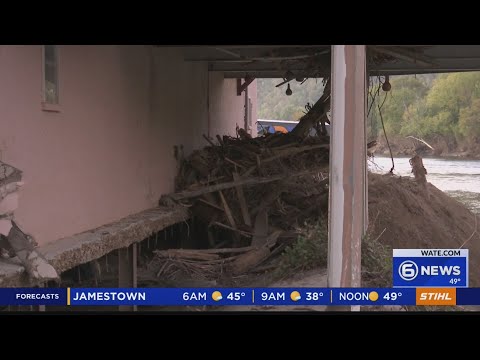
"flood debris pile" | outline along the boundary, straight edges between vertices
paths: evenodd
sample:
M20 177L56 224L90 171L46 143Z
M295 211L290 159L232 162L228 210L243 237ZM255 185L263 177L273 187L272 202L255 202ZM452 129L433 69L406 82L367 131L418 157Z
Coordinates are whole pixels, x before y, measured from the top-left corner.
M290 134L278 133L252 138L239 129L237 137L217 136L216 142L207 138L210 145L193 153L181 161L176 182L177 192L162 197L159 202L164 205L189 207L194 217L207 226L209 249L199 250L169 250L157 251L154 264L158 269L158 277L181 267L188 272L206 274L219 271L227 271L238 274L248 271L279 252L296 238L298 227L308 221L327 214L328 196L329 140L327 136L311 136L304 138Z
M180 270L199 275L226 272L233 274L241 274L253 269L280 252L297 238L299 226L327 214L328 196L329 138L326 134L325 123L330 123L327 114L330 109L330 81L326 77L322 95L316 103L308 107L296 126L290 133L266 134L253 139L245 130L237 128L237 137L217 135L215 140L203 135L209 146L193 152L188 158L176 157L179 162L175 193L164 196L160 199L160 204L170 206L188 206L196 220L205 224L210 249L198 250L173 250L157 251L151 265L158 276L166 277Z

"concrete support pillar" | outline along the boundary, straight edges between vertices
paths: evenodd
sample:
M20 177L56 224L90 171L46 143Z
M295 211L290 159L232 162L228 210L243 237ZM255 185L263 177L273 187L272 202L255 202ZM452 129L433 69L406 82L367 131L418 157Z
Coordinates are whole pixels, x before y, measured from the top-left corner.
M332 102L331 107L332 117L330 153L330 181L329 214L328 287L361 287L361 240L366 231L367 219L366 187L367 179L366 148L366 47L362 45L333 45L332 50Z

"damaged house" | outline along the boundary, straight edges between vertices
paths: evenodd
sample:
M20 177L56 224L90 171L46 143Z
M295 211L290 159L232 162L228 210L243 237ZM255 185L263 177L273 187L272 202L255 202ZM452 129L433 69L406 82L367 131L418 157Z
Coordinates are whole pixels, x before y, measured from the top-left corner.
M222 169L242 169L242 176L256 174L257 183L272 175L261 165L274 163L278 158L289 155L293 166L315 163L320 158L329 175L317 180L329 188L320 194L322 203L328 210L328 285L335 287L359 287L360 281L361 239L368 225L368 203L366 118L369 76L388 76L407 74L480 70L480 47L465 45L368 45L301 45L181 46L177 47L143 46L32 45L28 46L0 46L0 165L2 257L0 261L0 287L41 286L84 264L90 264L106 256L113 255L103 266L116 265L115 286L133 287L137 285L137 263L142 242L153 240L156 246L170 237L172 225L184 224L191 235L189 206L170 206L158 201L177 190L177 176L183 159L208 145L233 145L222 139L252 141L254 155L244 163L233 158ZM289 139L278 139L276 153L263 152L263 145L256 142L256 78L283 78L284 90L290 81L302 81L307 78L326 79L324 92L290 134L303 140L315 126L319 133L332 135L324 144L293 144ZM214 205L206 198L203 203L220 211L228 222L222 222L223 227L251 235L264 242L277 232L257 231L269 218L259 205L255 220L242 206L241 218L248 230L238 227L221 192L253 179L212 179L207 171L201 185L214 183L222 201ZM297 196L309 210L317 210L316 200L309 204L299 189ZM305 150L318 150L317 158L300 160ZM249 152L243 144L234 148L236 153ZM178 194L169 200L183 200L186 194ZM269 200L274 201L278 196L273 191ZM326 115L331 111L332 124Z
M223 134L235 136L237 127L245 128L254 136L256 117L256 82L249 83L248 92L238 93L237 80L225 78L222 73L209 72L207 62L186 62L180 48L151 46L96 46L31 45L27 46L0 46L1 107L0 160L2 165L1 190L1 226L3 255L0 261L0 287L39 285L44 280L54 279L68 270L118 250L119 262L124 254L128 273L132 273L132 245L174 224L185 221L188 216L186 208L174 210L158 207L160 195L174 191L174 181L179 158L206 144L204 136ZM13 228L26 234L25 239L53 268L40 274L26 268L27 260L6 241ZM127 275L126 285L134 286L131 276Z

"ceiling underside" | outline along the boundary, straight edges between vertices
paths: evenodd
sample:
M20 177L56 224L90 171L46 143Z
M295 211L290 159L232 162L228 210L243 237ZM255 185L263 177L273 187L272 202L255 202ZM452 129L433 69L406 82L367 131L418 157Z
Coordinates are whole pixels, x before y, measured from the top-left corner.
M226 78L243 78L247 77L262 78L285 78L289 75L299 78L323 77L330 74L331 45L251 45L247 46L233 45L217 46L181 46L185 62L208 62L209 70L223 73ZM470 71L480 71L480 45L367 45L367 62L370 75L394 75Z

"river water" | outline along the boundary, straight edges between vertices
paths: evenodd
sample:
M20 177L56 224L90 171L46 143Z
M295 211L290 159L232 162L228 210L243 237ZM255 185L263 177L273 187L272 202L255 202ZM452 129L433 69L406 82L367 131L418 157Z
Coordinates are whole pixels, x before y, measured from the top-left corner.
M423 158L423 162L424 166L427 170L427 181L464 204L475 213L480 213L480 160L464 160L433 158ZM408 157L394 157L394 162L395 166L394 175L413 177ZM387 157L375 157L373 161L375 165L368 161L371 172L386 173L391 169L392 165L391 158Z

